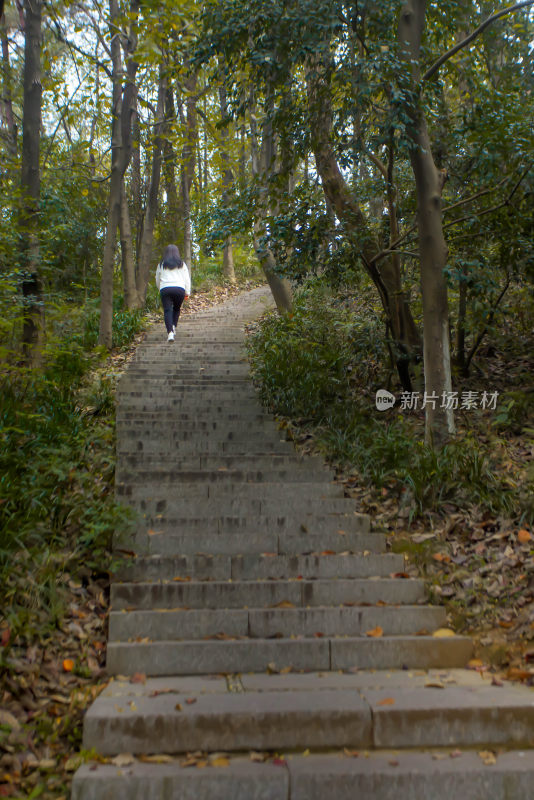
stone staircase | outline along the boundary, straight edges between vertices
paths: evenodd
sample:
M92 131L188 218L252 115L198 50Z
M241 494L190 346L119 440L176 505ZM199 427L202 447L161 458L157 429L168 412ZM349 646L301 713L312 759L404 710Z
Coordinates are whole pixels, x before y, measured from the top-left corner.
M160 328L151 330L118 387L118 454L115 492L138 512L139 524L131 536L114 544L125 557L112 585L107 668L116 677L86 713L83 745L109 758L111 763L84 765L74 777L72 800L168 800L313 800L335 790L337 798L396 798L404 790L410 798L446 798L454 790L462 798L534 798L533 752L515 750L495 759L489 749L530 747L534 744L534 693L531 688L495 687L479 673L463 669L473 651L469 638L431 635L446 624L443 608L426 605L423 581L404 577L402 556L386 553L384 535L371 531L369 518L358 511L320 459L300 457L259 403L251 384L243 349L244 323L257 317L270 301L266 289L257 289L211 310L181 320L175 345L167 344ZM475 748L452 757L435 748ZM485 762L476 751L487 750Z

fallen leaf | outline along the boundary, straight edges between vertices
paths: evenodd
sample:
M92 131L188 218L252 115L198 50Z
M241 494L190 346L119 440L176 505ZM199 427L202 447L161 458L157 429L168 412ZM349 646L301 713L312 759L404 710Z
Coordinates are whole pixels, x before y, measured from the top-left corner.
M6 710L0 708L0 725L7 726L13 730L17 731L20 730L21 726L19 722L14 715Z
M157 764L164 763L171 763L173 760L172 756L165 754L156 754L152 755L142 755L138 756L138 760L147 763L153 763Z
M479 659L475 658L469 661L467 665L468 669L478 670L479 669L484 667L484 666L483 662Z
M196 758L192 758L190 757L180 762L180 766L183 767L196 767L198 762Z
M186 702L187 705L191 705L197 702L197 698L187 698L185 702Z
M46 759L41 759L38 763L38 765L39 769L43 769L47 770L52 769L56 767L56 761L55 759L47 758L49 759L44 758Z
M344 748L343 752L347 757L351 757L355 758L359 757L359 751L353 750L347 749L349 748Z
M495 765L497 762L495 754L491 751L480 751L478 754L481 759L486 766Z
M517 539L521 544L525 544L529 542L532 538L532 537L528 530L524 529L520 529L517 535Z
M462 756L462 751L461 751L457 749L450 752L450 758L457 758Z
M374 627L376 628L366 631L365 634L366 636L374 638L378 638L383 636L383 629L379 626Z
M446 686L442 683L438 681L430 681L426 683L425 684L425 688L433 688L444 689Z
M395 699L390 697L386 697L377 703L378 706L387 706L395 704Z
M68 658L63 660L62 664L64 672L70 672L73 670L74 666L74 662L72 659Z
M225 757L221 757L213 759L209 762L211 766L216 767L228 767L230 763L229 759Z
M272 608L295 608L295 606L292 602L285 600L284 600L272 606Z
M268 757L269 756L260 752L252 751L251 751L249 755L251 761L258 763L262 763L266 761Z
M433 632L433 637L438 638L445 638L452 637L456 636L455 632L450 629L446 628L440 628Z
M132 675L130 679L130 683L135 684L145 684L147 679L147 677L145 673L144 673L137 672Z
M175 706L175 710L180 711L182 710L182 705L180 703L176 703Z
M113 758L109 761L115 766L120 767L124 767L133 764L135 760L132 754L125 753L123 754L119 754Z
M529 670L512 667L510 667L507 672L506 676L509 680L522 681L526 681L534 677L534 673Z

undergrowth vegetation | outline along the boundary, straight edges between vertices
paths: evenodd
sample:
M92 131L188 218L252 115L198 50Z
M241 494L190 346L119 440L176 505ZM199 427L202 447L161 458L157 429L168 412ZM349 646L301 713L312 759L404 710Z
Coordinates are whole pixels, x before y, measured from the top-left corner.
M399 401L401 389L393 384L394 375L378 314L363 288L357 295L331 291L321 278L307 284L298 294L292 314L282 317L268 315L252 329L249 344L254 373L264 401L277 414L290 420L300 429L312 430L315 443L331 461L351 470L379 490L397 493L402 504L409 507L411 519L429 510L438 511L444 503L458 505L477 504L492 512L525 517L533 515L518 486L507 480L494 457L500 438L506 434L507 402L490 412L474 409L459 419L459 436L440 450L432 450L423 443L424 412L401 410ZM390 388L397 398L394 408L379 413L374 402L376 390Z
M63 577L81 568L103 573L109 565L109 545L113 531L128 523L128 513L115 503L113 493L114 467L114 408L113 365L104 363L102 351L94 347L98 330L98 315L93 316L89 310L76 325L69 321L69 341L52 336L43 355L44 363L37 369L11 365L5 369L0 388L0 580L5 589L3 608L13 634L23 629L29 635L33 626L44 623L39 611L54 625L62 610L61 589ZM117 345L125 346L141 329L144 320L140 313L118 310L113 318Z

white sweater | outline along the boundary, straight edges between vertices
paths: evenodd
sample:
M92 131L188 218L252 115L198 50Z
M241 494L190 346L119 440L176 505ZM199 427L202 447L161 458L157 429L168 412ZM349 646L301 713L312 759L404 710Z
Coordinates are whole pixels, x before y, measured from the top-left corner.
M157 268L155 279L157 287L160 290L165 288L176 287L185 289L185 295L189 295L191 291L191 281L189 271L184 261L181 267L172 269L163 268L161 261Z

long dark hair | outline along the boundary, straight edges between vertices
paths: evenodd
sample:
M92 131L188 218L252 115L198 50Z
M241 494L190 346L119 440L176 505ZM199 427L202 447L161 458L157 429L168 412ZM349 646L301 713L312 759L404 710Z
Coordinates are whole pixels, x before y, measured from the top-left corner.
M165 268L170 269L180 268L182 266L183 262L180 255L178 247L173 244L169 244L171 245L167 245L163 253L161 265Z

